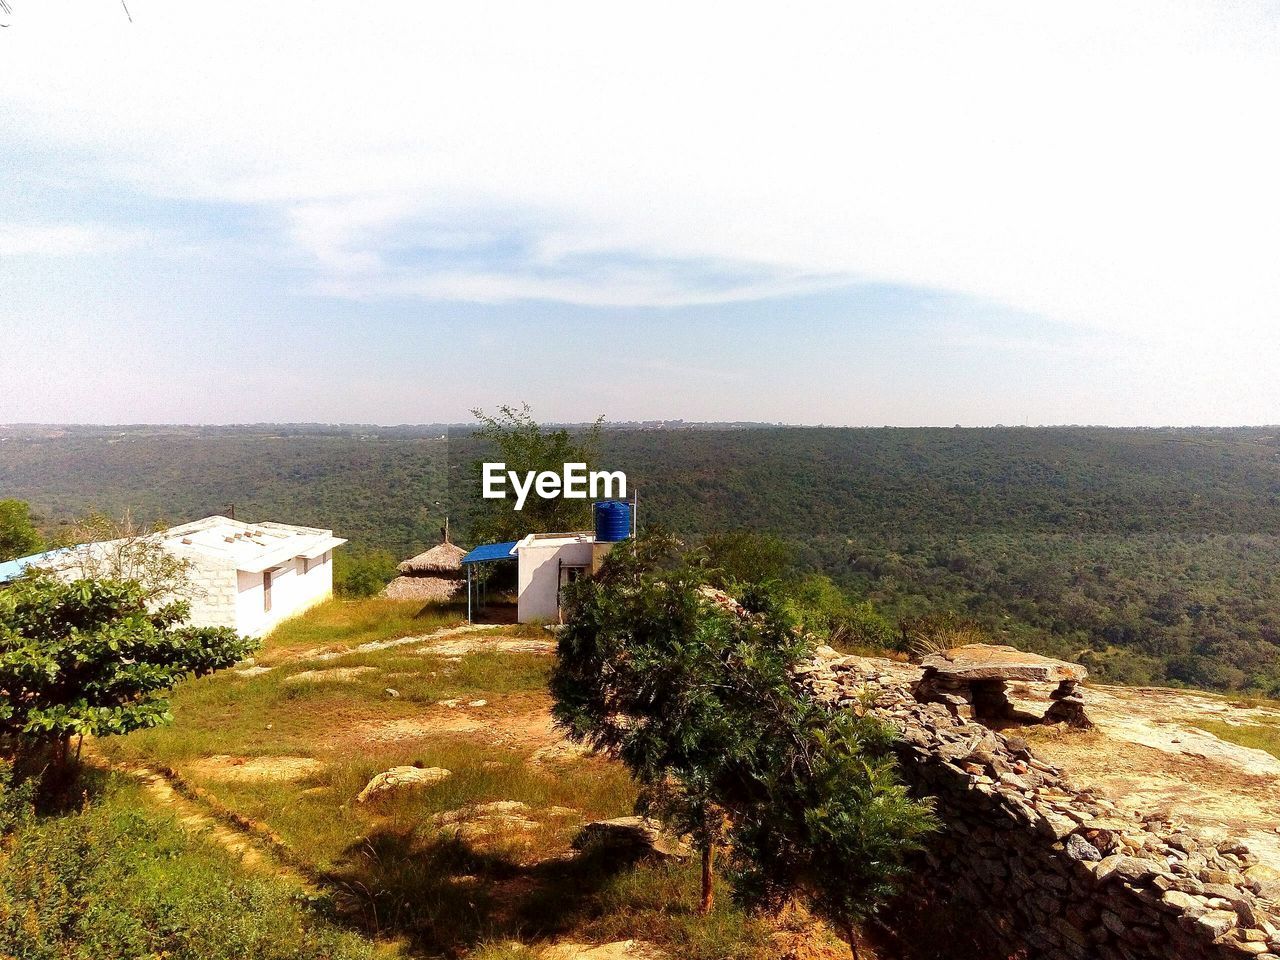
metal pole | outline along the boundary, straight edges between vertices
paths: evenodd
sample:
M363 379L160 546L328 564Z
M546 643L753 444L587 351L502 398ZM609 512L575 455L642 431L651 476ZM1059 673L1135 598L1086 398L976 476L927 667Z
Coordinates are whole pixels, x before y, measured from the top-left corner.
M467 564L467 618L468 624L472 623L472 564Z

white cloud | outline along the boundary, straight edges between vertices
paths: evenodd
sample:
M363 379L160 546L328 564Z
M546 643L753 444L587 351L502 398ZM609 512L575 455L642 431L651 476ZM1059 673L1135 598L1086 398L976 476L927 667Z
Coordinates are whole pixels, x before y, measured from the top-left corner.
M122 230L96 223L68 224L0 223L0 257L36 256L41 257L57 257L88 254L115 253L138 245L145 241L145 234L138 231Z
M180 4L133 0L131 25L110 4L22 3L4 39L7 74L0 105L23 140L95 156L104 172L159 196L243 202L275 216L288 252L314 267L321 291L361 297L414 296L487 302L534 297L598 305L699 303L767 296L836 280L889 282L962 293L1095 331L1113 331L1256 363L1260 351L1272 359L1280 287L1280 126L1274 122L1274 94L1280 87L1280 27L1267 3L838 4L777 8L660 2L636 9L595 3L509 4L382 3L367 9L331 2ZM435 261L429 253L481 249L512 241L503 260Z

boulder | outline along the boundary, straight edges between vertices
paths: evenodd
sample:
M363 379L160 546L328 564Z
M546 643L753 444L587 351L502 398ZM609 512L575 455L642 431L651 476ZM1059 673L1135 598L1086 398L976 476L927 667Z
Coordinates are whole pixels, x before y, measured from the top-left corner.
M947 677L968 681L992 680L1055 683L1066 681L1081 682L1087 677L1087 669L1080 665L1045 657L1002 645L974 644L944 651L924 657L920 662L927 674L931 671Z
M1071 860L1097 862L1103 859L1102 853L1090 842L1078 834L1072 834L1067 839L1065 846L1065 852Z
M644 817L630 816L588 823L582 827L572 844L575 849L582 850L590 846L603 846L634 857L656 856L660 858L685 859L692 853L687 843L665 831L659 821Z
M356 798L356 803L365 803L372 799L380 798L398 791L429 786L451 776L451 771L437 767L424 768L412 766L399 766L380 773L373 777Z

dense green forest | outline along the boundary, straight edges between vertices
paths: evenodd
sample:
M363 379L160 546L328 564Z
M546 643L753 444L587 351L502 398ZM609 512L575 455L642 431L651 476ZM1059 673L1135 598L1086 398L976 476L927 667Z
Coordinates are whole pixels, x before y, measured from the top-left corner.
M1280 435L1273 429L848 429L764 427L745 429L607 430L599 465L624 470L639 493L640 520L691 538L737 527L771 533L793 544L803 568L827 573L853 597L870 600L891 620L950 610L1019 645L1085 659L1098 674L1115 679L1280 693ZM461 428L295 427L224 428L7 428L0 431L0 496L28 500L47 528L93 509L177 522L234 507L241 518L267 517L334 528L359 550L381 548L405 556L434 542L447 512L461 540L477 491L470 466L479 449Z

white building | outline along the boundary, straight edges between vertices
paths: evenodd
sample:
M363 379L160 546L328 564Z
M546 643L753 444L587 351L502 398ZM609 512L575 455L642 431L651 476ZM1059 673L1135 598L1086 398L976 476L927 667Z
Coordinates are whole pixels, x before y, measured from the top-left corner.
M556 623L560 618L561 592L564 586L585 574L593 573L615 542L600 542L589 532L531 534L521 540L483 545L469 552L461 562L470 570L472 564L514 560L517 564L517 620L522 623ZM471 591L468 587L469 617Z
M633 492L631 501L609 500L596 502L593 506L595 531L529 534L521 540L486 544L475 547L460 559L467 572L468 621L472 619L475 608L473 589L475 564L513 561L517 562L517 620L522 623L555 623L561 619L562 589L580 576L596 574L608 553L619 542L636 535L636 500Z
M273 522L251 524L221 516L213 516L148 535L175 556L188 561L190 621L191 626L227 626L249 636L260 636L282 621L332 596L332 551L346 542L328 530ZM65 577L83 576L84 550L102 557L121 541L85 545L24 558L0 566L0 582L13 579L28 567L46 567Z
M564 586L592 568L595 537L588 533L571 533L567 534L536 534L527 536L516 544L515 551L518 564L518 621L522 623L539 622L555 623L560 617L560 591Z

